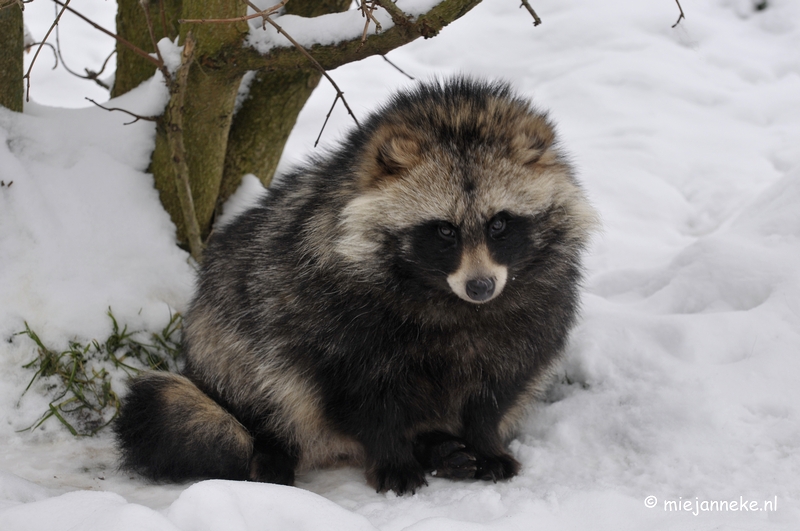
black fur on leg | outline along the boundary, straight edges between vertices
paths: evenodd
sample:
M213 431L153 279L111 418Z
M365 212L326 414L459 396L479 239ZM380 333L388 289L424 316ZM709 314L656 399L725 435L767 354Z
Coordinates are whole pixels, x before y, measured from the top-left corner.
M287 485L294 485L295 471L299 461L297 448L291 448L270 434L258 434L255 438L253 455L250 463L249 480L254 481Z
M249 478L250 463L253 452L253 440L247 430L229 413L203 393L188 378L170 373L152 372L133 379L114 428L123 459L122 466L155 480L180 481L203 478L214 478L244 480Z

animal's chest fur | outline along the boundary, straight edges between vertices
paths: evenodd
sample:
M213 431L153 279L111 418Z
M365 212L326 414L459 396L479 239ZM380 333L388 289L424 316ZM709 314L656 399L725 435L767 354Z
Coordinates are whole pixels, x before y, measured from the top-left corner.
M315 366L316 387L321 391L324 415L338 429L346 433L358 433L383 422L396 426L407 433L429 430L445 430L457 433L461 430L464 407L473 399L490 400L500 410L510 408L531 375L533 368L523 341L490 341L475 329L424 329L410 325L395 328L393 333L375 334L372 342L355 340L338 347L337 351L321 354Z

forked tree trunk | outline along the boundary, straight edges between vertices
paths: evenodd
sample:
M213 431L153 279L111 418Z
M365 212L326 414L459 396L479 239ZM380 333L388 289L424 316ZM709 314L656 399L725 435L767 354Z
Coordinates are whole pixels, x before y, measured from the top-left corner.
M219 208L238 187L243 176L248 173L255 174L265 186L269 186L289 136L303 107L320 80L322 76L306 62L305 68L259 72L250 84L248 96L234 118L229 137L224 173L217 202ZM291 0L286 5L286 13L307 17L313 17L346 10L350 4L350 0Z
M23 112L23 55L24 39L23 18L22 11L19 5L11 5L0 10L0 105L17 112Z
M156 38L180 36L182 45L191 30L196 44L180 106L174 92L169 107L171 116L179 108L184 153L179 157L171 150L165 129L176 124L161 116L151 166L162 203L176 225L178 241L186 243L185 213L178 198L175 159L186 160L196 217L203 240L209 234L215 210L237 187L245 173L255 173L266 186L271 180L287 139L303 106L321 77L304 55L291 48L276 48L265 56L242 46L249 27L245 21L221 24L178 24L178 19L237 18L247 13L244 0L152 0L143 3L148 7ZM391 0L377 2L392 15L395 26L362 42L360 38L331 45L313 47L310 52L324 68L330 69L377 54L384 54L419 37L431 38L443 27L465 14L481 0L443 0L425 14L409 18ZM23 92L22 67L23 33L22 12L17 4L0 9L0 105L21 112ZM117 33L139 48L152 52L153 46L140 0L118 0ZM122 45L117 45L117 68L112 96L124 94L152 76L155 71L153 65ZM346 10L351 0L290 0L285 7L287 13L310 17ZM243 75L250 70L258 71L247 99L234 119L233 113L236 95Z
M204 57L217 56L227 48L241 46L248 27L245 21L227 24L184 24L181 28L181 42L185 41L187 33L191 31L196 43L193 61L190 66L182 110L182 130L196 217L204 240L210 229L222 177L236 96L244 71L203 62ZM165 133L170 124L161 121L157 129L156 145L151 166L163 205L171 215L177 227L179 240L186 241L185 213L181 208L176 189L177 181L170 144ZM232 18L244 16L247 7L239 0L184 1L182 19Z
M242 45L248 30L247 22L225 24L184 24L180 26L181 45L190 29L197 44L189 72L182 113L182 131L194 205L202 239L208 237L216 208L236 189L245 173L255 173L266 186L271 180L287 139L301 109L321 78L306 57L293 48L277 48L264 56ZM412 19L406 16L390 1L383 2L393 13L394 27L369 37L363 44L359 38L332 45L313 47L310 51L322 66L329 69L376 54L384 54L419 37L432 37L444 26L468 12L481 0L444 0L427 13ZM162 203L176 225L178 241L187 242L186 213L182 210L176 187L175 166L166 131L170 124L162 117L157 129L156 145L151 166ZM181 19L235 18L246 13L243 0L162 0L172 7L180 5ZM286 12L309 17L345 10L350 0L290 0L286 6ZM146 66L140 71L119 74L115 87L116 94L136 86L153 73L153 66ZM236 95L242 78L249 69L258 72L250 88L249 97L234 118L233 113ZM148 37L140 47L147 50L152 48L146 26L122 26L123 36L133 40L132 32ZM152 19L160 29L161 17L156 0L151 0ZM168 14L167 29L177 20ZM119 0L123 3L138 3L137 0ZM174 94L170 109L176 108Z

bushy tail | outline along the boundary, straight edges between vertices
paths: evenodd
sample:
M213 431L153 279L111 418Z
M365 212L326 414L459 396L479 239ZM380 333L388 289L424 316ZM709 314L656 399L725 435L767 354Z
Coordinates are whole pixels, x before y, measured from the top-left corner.
M120 415L114 426L124 467L156 480L180 481L197 478L213 478L247 480L253 452L253 439L243 425L227 411L205 394L186 377L170 373L152 372L138 377L131 382L129 392L123 401Z

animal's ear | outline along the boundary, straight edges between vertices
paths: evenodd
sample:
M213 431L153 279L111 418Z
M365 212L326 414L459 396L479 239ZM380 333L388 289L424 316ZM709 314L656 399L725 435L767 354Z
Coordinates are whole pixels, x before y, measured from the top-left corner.
M519 128L519 132L512 138L511 145L513 156L521 163L525 165L537 164L542 165L552 164L557 158L554 150L555 134L553 128L545 117L539 115L527 116Z
M421 149L419 143L413 139L411 135L404 131L393 128L385 128L374 135L372 140L367 147L365 161L362 167L361 185L365 187L375 186L389 179L399 178L409 169L418 163L421 156Z

